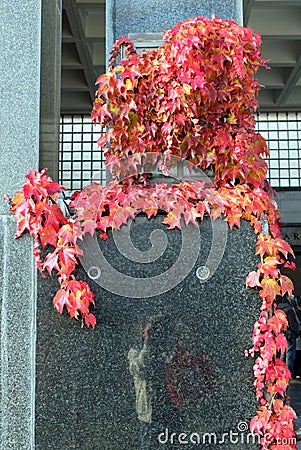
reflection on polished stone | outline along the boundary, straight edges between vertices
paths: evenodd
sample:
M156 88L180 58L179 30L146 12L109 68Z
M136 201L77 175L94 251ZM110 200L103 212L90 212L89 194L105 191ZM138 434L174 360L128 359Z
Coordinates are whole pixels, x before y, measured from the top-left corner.
M194 449L197 443L204 449L219 448L256 449L258 444L248 437L248 424L256 410L252 368L253 361L244 357L244 350L250 348L253 325L259 314L259 301L256 290L245 288L245 277L259 263L255 254L256 237L247 222L242 222L241 228L228 233L227 242L219 267L208 281L201 283L196 274L197 267L206 266L212 242L212 225L209 219L200 224L201 245L198 258L187 277L176 286L154 297L140 298L122 297L104 290L81 269L77 275L88 281L96 294L96 308L97 324L94 331L80 327L80 323L58 314L53 309L51 297L57 287L54 280L39 280L36 427L36 449L41 450L53 449L106 450L179 448ZM166 250L157 260L146 264L130 261L120 254L111 236L99 244L104 255L116 269L134 277L154 277L170 268L181 251L181 230L169 230L161 224L162 216L148 221L138 216L132 224L131 237L133 244L141 251L149 250L149 236L154 229L163 229L168 239Z

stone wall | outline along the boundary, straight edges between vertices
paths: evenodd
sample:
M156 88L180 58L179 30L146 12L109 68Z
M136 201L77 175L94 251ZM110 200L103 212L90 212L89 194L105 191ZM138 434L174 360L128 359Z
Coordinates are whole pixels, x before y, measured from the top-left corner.
M36 449L120 450L145 448L139 445L141 432L147 428L153 432L154 448L161 448L155 436L168 430L168 441L172 433L185 433L190 437L192 433L215 433L217 442L221 441L223 433L239 433L240 444L235 444L235 449L258 448L246 442L247 427L256 410L252 368L253 361L244 357L244 350L250 348L253 325L259 314L259 298L256 290L245 289L245 276L258 265L258 259L255 255L256 236L248 223L243 222L241 228L228 233L226 245L220 265L208 281L201 283L196 275L197 268L206 265L212 242L212 224L208 218L200 226L200 250L197 260L187 277L171 290L149 298L129 298L110 293L89 278L82 268L77 275L89 282L96 295L96 308L97 324L95 330L81 328L81 323L58 314L53 309L51 298L57 288L55 280L39 280L36 407ZM160 229L166 233L168 244L162 256L152 263L140 264L122 257L110 234L108 241L99 241L101 252L116 270L133 277L156 277L174 264L181 250L181 231L168 229L161 224L162 216L149 221L139 216L131 227L132 242L141 251L147 251L150 246L149 238L153 229ZM141 351L146 341L146 355L139 376L151 387L152 425L143 425L138 419L135 404L134 378L130 371L129 350L132 355ZM186 363L169 364L174 362L178 343L185 354ZM148 339L144 340L141 331L147 323L151 323ZM228 437L223 448L231 448L231 442ZM201 448L213 448L204 443ZM171 448L183 448L179 444ZM184 448L196 448L191 444ZM167 439L163 433L161 441Z

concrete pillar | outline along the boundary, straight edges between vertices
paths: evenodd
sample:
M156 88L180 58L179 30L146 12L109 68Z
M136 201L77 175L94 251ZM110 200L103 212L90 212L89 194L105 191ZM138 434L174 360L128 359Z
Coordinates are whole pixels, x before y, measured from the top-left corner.
M42 28L41 79L40 116L40 163L39 165L40 169L45 167L48 168L48 173L54 180L58 180L59 176L59 133L60 111L61 62L61 0L43 0L42 5Z
M8 206L3 201L3 194L12 195L22 184L30 168L39 169L40 108L41 92L41 77L42 31L42 8L49 2L40 0L1 0L0 5L0 126L0 146L1 150L0 169L0 263L1 321L1 373L0 446L1 450L16 449L34 449L35 395L35 350L36 328L36 271L32 255L32 239L27 236L17 243L13 236L16 229L15 219L8 211ZM47 75L47 86L42 87L42 93L50 89L52 95L58 95L57 89L53 88L54 65L59 63L58 57L55 62L52 54L48 54ZM51 2L56 5L56 14L48 18L48 24L57 29L60 6L60 0ZM59 40L47 27L49 45L57 44Z

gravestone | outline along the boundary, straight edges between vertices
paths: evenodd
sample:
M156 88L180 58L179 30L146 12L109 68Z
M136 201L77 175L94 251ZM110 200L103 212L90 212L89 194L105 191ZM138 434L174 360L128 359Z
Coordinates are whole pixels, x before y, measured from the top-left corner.
M253 325L259 314L259 297L256 290L244 288L246 275L258 265L258 259L255 255L256 236L248 223L243 221L240 228L228 232L225 249L218 238L213 250L221 260L213 275L203 282L198 269L208 267L208 256L212 248L214 227L208 217L200 225L200 244L196 260L186 278L170 289L159 294L154 280L154 296L142 298L134 291L132 298L112 293L100 286L106 276L104 272L93 282L82 267L76 275L89 282L96 296L96 310L97 324L94 330L81 327L81 323L55 312L50 301L58 286L54 279L39 279L37 347L36 414L36 449L41 450L53 449L108 450L181 448L194 449L199 442L199 448L254 449L259 447L248 434L248 425L256 410L252 368L253 360L244 357L244 351L251 347ZM107 241L96 242L97 249L91 260L97 268L96 254L101 254L116 271L135 278L145 278L145 284L174 265L183 248L183 234L179 229L167 230L160 216L149 220L139 215L130 227L130 235L134 246L141 252L150 251L150 234L159 229L167 238L166 248L157 259L141 264L122 256L111 233ZM183 271L191 262L185 255L182 259ZM91 263L84 259L83 264L86 268ZM118 291L118 275L114 287Z

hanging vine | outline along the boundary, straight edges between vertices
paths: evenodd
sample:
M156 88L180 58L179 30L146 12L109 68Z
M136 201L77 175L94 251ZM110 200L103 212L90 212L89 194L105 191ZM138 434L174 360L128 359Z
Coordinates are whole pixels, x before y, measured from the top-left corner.
M291 247L282 239L279 224L280 215L266 179L267 165L264 159L269 153L265 140L255 130L255 114L258 109L257 95L260 86L255 77L258 68L266 65L260 54L260 36L232 21L197 17L178 24L164 34L165 45L138 55L130 39L122 38L113 46L110 70L97 79L98 89L91 116L93 121L101 123L105 131L98 141L105 153L106 164L114 176L106 188L94 182L75 195L72 206L77 213L66 219L57 204L57 196L64 188L47 176L46 169L39 172L31 170L22 188L13 196L11 210L15 214L17 222L16 238L28 231L34 238L34 255L39 269L44 277L46 272L57 277L60 287L53 300L54 305L61 314L65 306L71 317L82 318L83 323L94 328L97 319L90 310L94 303L94 295L87 283L76 279L74 272L81 254L79 243L86 233L97 233L103 240L108 238L107 230L118 229L141 211L151 218L161 211L165 212L164 222L171 228L181 227L180 220L197 225L206 215L228 221L230 229L239 227L241 220L248 220L257 236L256 253L260 260L257 270L250 273L246 279L246 288L257 288L262 301L260 316L254 326L253 347L245 353L254 357L254 385L260 406L250 425L251 431L261 434L261 449L296 449L294 444L281 445L282 437L291 443L294 436L293 422L295 413L285 400L290 374L279 356L285 352L287 343L283 333L288 325L284 313L275 309L276 296L292 295L292 281L281 273L280 266L293 264L286 261L289 254L293 255ZM161 182L151 185L149 174L138 172L142 156L149 153L160 154L158 165L165 174L169 174L174 156L188 161L201 170L214 172L214 182L186 181L171 185ZM124 177L124 161L129 157L135 175ZM126 46L126 58L117 63L121 46ZM265 221L269 229L262 228Z

